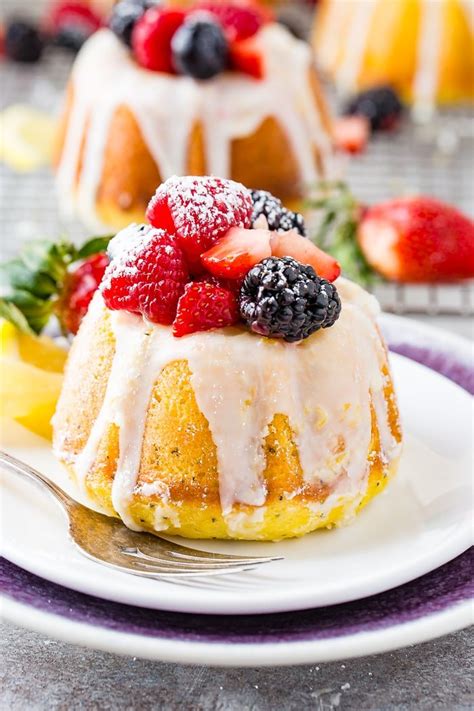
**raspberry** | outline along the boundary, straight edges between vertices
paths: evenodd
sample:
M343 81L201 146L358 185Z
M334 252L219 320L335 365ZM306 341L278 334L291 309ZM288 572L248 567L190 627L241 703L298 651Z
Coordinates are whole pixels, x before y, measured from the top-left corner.
M255 3L242 1L238 2L199 2L196 8L206 10L215 15L222 25L230 42L238 41L247 39L255 35L265 22L270 19L270 15L264 13L262 9Z
M239 319L239 311L236 294L219 286L202 281L187 284L184 293L179 300L176 317L173 324L173 332L176 337L181 337L185 335L199 331L204 331L236 324Z
M151 224L175 234L178 242L185 254L190 270L195 275L203 272L200 256L211 248L232 227L251 227L252 202L250 192L242 185L233 181L208 176L202 177L189 176L181 177L174 176L161 185L148 205L147 217Z
M240 293L240 313L242 318L254 332L268 337L281 338L288 342L295 342L306 338L321 328L327 328L333 325L340 315L341 303L335 286L324 279L319 278L311 266L302 264L290 257L279 258L269 257L251 269L244 280Z
M139 230L127 245L125 241L120 242L120 234L118 235L121 249L117 250L115 257L107 269L100 288L106 305L112 310L123 310L133 313L140 313L150 321L166 325L172 323L175 317L178 301L189 278L184 256L174 238L163 230L149 228Z
M62 325L71 333L76 334L81 322L87 311L91 300L101 281L109 261L105 253L99 253L88 258L73 271L68 274L65 286L65 290L59 302L59 317Z
M132 47L137 61L144 67L151 70L170 73L174 73L171 45L172 38L185 19L185 10L167 8L153 7L146 11L136 23L132 32Z

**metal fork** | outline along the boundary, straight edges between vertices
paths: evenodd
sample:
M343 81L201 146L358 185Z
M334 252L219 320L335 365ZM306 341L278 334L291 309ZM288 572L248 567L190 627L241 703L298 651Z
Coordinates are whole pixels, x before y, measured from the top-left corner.
M98 513L75 501L57 485L35 469L0 450L0 465L9 471L39 483L50 492L61 505L69 520L69 534L71 539L83 555L114 570L148 578L156 578L186 576L212 576L252 570L259 565L282 559L274 556L264 557L236 556L219 554L186 547L149 533L135 532L125 527L118 519Z

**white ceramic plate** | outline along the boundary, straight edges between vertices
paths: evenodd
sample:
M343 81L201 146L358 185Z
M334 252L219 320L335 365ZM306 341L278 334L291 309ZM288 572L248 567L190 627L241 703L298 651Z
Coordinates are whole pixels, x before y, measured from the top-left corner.
M392 362L405 433L405 447L399 475L350 527L311 534L302 539L278 543L198 543L200 548L256 555L269 553L283 555L285 559L251 572L214 579L195 579L182 582L150 581L113 572L82 557L68 541L63 513L46 493L12 475L3 474L2 515L2 554L11 562L52 582L105 599L148 608L186 612L220 614L266 613L311 608L354 600L390 589L435 569L465 551L472 543L471 493L472 441L472 399L463 389L431 370L401 356L393 355ZM4 445L12 454L34 465L71 492L71 484L52 456L48 443L18 427L6 428Z

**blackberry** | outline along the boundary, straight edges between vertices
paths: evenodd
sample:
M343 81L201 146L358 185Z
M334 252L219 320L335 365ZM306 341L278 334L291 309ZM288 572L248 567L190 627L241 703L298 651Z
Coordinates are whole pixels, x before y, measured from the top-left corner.
M223 29L219 24L213 21L207 13L197 13L189 18L176 32L172 39L173 62L177 71L181 73L199 79L209 79L224 71L227 65L229 48Z
M69 51L76 54L91 34L80 27L75 27L71 25L66 25L62 27L54 37L52 41L53 45Z
M311 266L302 264L291 257L278 258L269 256L250 270L245 278L240 291L239 299L240 315L252 331L268 337L281 338L288 342L295 342L306 338L319 329L332 326L340 315L341 304L335 285L319 277Z
M41 57L44 47L44 41L39 31L35 26L28 22L20 20L12 20L6 29L4 42L5 52L6 56L15 61L25 63L33 63L38 61Z
M137 21L141 18L145 11L155 4L150 0L121 0L113 8L109 21L109 27L114 33L126 46L131 47L131 40L133 29Z
M287 231L294 228L301 236L306 236L306 228L303 216L299 213L291 211L283 206L281 201L269 192L262 190L252 190L251 195L253 204L252 225L256 222L258 218L262 215L266 218L269 229L273 231Z
M396 93L390 86L381 86L360 93L351 99L345 108L344 113L347 115L361 115L366 117L370 122L372 130L391 130L399 120L403 111L403 105Z

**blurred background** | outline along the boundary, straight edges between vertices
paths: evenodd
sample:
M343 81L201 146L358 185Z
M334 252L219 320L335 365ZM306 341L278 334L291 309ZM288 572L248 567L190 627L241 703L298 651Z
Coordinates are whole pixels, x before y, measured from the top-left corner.
M40 0L2 0L0 11L4 37L0 74L2 120L1 124L0 213L3 257L12 255L22 241L36 237L66 234L78 241L89 233L79 222L61 217L58 212L52 171L48 164L52 127L49 118L58 114L75 54L84 38L104 21L112 3L105 0L84 0L88 13L63 27L54 15L58 4ZM375 130L347 150L342 158L346 183L361 204L373 204L392 197L420 193L434 196L454 205L470 215L474 215L474 125L471 107L459 99L446 106L427 100L425 77L420 79L420 97L409 97L411 104L388 130ZM351 58L341 59L341 66L335 66L334 56L343 50L333 46L339 33L341 43L349 44L333 17L329 2L302 2L272 3L278 17L297 35L312 42L333 113L337 117L347 114L350 98L384 77L374 61L367 69L366 81L360 86L350 85ZM474 292L472 283L414 285L387 283L380 280L372 285L384 308L397 313L453 316L467 316L474 311ZM4 38L12 21L25 20L41 32L41 43L34 61L17 61L9 55ZM346 6L338 12L350 14L350 24L360 27L371 0L337 0L333 5ZM414 9L418 0L383 0L385 19L394 27L395 17L389 14L404 4ZM438 42L432 17L430 37L419 38L426 44L426 58L438 49L429 45ZM391 48L398 66L403 65L409 41ZM460 3L473 21L474 2ZM396 90L402 101L406 99L402 75ZM23 144L32 131L32 156ZM465 60L471 62L474 49L470 42ZM442 5L445 0L427 0L433 5ZM32 116L31 107L42 113ZM409 20L404 32L410 34ZM49 40L42 45L46 33Z

